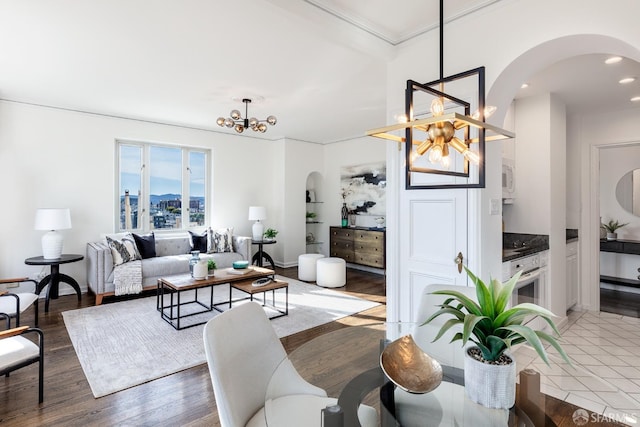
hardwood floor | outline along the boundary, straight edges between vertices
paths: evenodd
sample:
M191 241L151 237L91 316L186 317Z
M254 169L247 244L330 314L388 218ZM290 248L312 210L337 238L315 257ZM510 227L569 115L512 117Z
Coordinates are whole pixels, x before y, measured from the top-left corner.
M640 318L640 294L600 288L600 297L601 311L633 317Z
M94 305L94 296L83 294L80 304L74 295L63 296L51 302L49 314L40 313L40 326L45 335L45 395L43 404L37 404L37 365L33 365L14 372L7 378L0 379L0 425L7 426L220 426L208 369L206 363L166 377L97 399L92 394L67 333L61 313L67 310ZM321 334L349 326L385 320L385 308L384 276L348 269L347 286L336 290L378 302L384 305L283 338L283 346L290 351ZM545 408L557 425L573 425L572 416L577 407L550 397ZM297 268L283 269L277 268L277 273L292 278L297 278ZM30 309L22 324L33 325L33 315ZM602 422L589 425L617 425L621 424Z
M75 295L62 296L57 300L52 300L49 314L44 314L43 303L40 315L40 327L45 333L45 367L44 404L37 405L37 364L23 368L0 380L0 425L5 426L213 426L219 426L217 411L207 365L205 364L98 399L94 398L67 333L61 313L64 311L94 305L95 296L84 294L79 304ZM288 351L321 334L347 326L385 320L385 305L381 306L283 338L283 344ZM348 269L347 286L335 290L384 304L386 300L384 292L384 276ZM276 273L297 279L297 268L281 269L277 267ZM22 320L23 325L33 325L33 313L31 309Z

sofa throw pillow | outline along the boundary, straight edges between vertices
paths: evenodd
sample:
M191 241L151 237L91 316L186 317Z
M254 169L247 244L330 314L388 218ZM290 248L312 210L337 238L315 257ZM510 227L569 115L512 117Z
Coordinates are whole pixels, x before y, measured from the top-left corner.
M189 230L190 237L191 251L200 251L200 253L208 253L208 230L204 230L206 231L201 235L196 234Z
M114 239L107 236L105 237L108 245L111 250L114 266L120 265L132 261L140 259L135 242L131 234L129 233L120 240Z
M155 242L155 237L153 231L149 234L145 235L139 235L132 233L133 238L135 242L137 249L141 259L146 259L156 257Z
M209 228L208 237L208 243L207 252L212 253L233 252L233 245L232 241L233 233L233 228L223 228L214 230Z

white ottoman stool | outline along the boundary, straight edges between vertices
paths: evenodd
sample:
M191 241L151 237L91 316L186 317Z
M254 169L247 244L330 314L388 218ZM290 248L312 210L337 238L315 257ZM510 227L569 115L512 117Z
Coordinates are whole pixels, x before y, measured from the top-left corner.
M317 260L317 278L316 282L318 286L327 287L343 287L346 283L346 263L344 259L334 257L330 257Z
M318 259L324 258L324 254L303 254L298 256L298 276L299 280L312 282L316 282L316 263Z

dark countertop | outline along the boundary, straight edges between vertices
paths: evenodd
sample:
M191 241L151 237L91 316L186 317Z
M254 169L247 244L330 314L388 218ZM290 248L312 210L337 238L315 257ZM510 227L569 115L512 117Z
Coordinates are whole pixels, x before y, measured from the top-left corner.
M509 261L544 251L549 249L549 239L547 235L540 235L521 233L503 233L503 250L502 254L503 262ZM578 229L566 229L566 239L567 243L578 240Z

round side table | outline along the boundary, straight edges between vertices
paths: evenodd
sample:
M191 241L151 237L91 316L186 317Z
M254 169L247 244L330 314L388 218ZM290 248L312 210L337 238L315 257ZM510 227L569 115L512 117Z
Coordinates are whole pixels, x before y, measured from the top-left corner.
M36 293L39 294L48 283L50 285L47 291L45 303L45 312L49 312L49 305L50 299L57 299L59 296L59 283L62 282L69 284L76 292L79 302L81 299L81 290L79 285L75 279L65 274L60 273L59 268L61 264L76 262L82 260L85 256L77 254L62 254L60 258L52 259L46 259L42 256L33 257L25 259L25 264L30 265L39 265L50 266L50 274L43 278L38 284L36 288Z
M263 250L263 245L275 244L277 240L266 240L260 241L252 240L252 245L258 245L258 252L255 253L252 258L252 264L256 265L263 268L263 259L270 263L272 270L275 270L275 265L273 260L271 256Z

